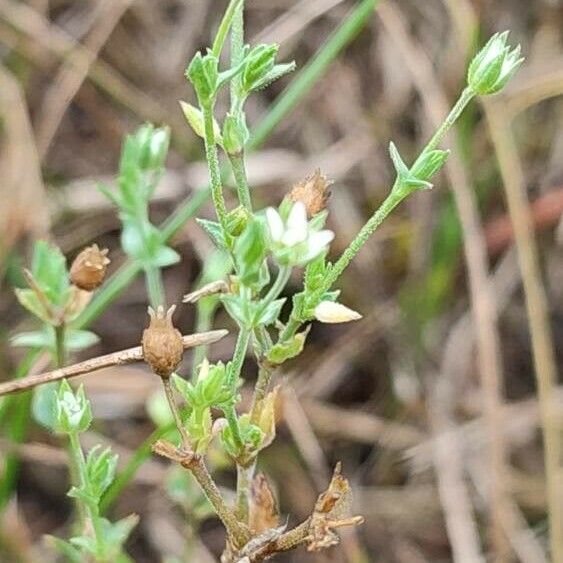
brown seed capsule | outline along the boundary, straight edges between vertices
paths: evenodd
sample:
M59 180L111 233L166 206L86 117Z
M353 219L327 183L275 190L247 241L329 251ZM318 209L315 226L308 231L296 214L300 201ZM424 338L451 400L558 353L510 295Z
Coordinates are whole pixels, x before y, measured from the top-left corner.
M154 373L163 378L168 378L176 369L182 360L184 349L181 333L172 325L172 316L175 310L175 306L170 307L165 314L164 307L160 306L156 309L156 313L150 306L148 312L150 316L150 323L148 328L144 330L142 338L142 347L144 359L149 365Z
M328 188L332 183L327 180L326 176L321 173L319 168L315 172L308 176L302 181L296 184L288 196L291 201L295 202L300 201L305 205L309 217L312 217L326 208L328 200L331 194Z
M71 283L80 289L90 292L98 288L102 283L106 275L107 267L110 262L109 258L107 257L108 249L99 249L98 244L87 247L80 252L71 265L70 274L70 279Z

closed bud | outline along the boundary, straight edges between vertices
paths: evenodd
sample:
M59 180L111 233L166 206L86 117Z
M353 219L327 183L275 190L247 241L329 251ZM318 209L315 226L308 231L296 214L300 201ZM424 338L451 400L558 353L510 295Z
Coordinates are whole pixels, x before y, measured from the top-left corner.
M246 227L250 217L248 210L244 206L240 205L230 211L227 215L227 227L228 233L234 237L239 236L243 232Z
M308 176L302 181L296 184L291 191L288 197L293 202L302 202L306 209L308 217L312 217L325 209L329 198L331 194L328 189L333 182L328 181L326 176L321 173L320 169L316 169L313 173Z
M231 155L237 155L242 152L249 139L250 135L246 122L245 116L243 112L236 115L229 113L226 115L223 126L223 145L226 152Z
M84 389L82 384L76 394L72 389L65 378L61 383L57 392L56 403L56 428L59 432L68 434L73 433L81 433L87 430L92 420L92 415L90 403L85 396Z
M348 322L361 319L362 315L355 311L339 303L328 301L323 301L314 309L314 315L316 319L322 322L331 324Z
M196 134L201 138L205 138L205 130L203 116L202 112L192 105L183 101L179 101L180 105L185 118L188 123ZM215 141L221 146L223 142L219 125L214 118L213 123Z
M472 60L469 66L467 76L467 81L469 86L474 93L481 95L489 95L499 92L506 84L522 63L524 58L520 57L520 45L511 51L511 49L507 42L509 31L494 35Z
M107 258L108 249L101 249L95 244L82 250L72 263L70 271L70 280L73 285L80 289L90 292L95 290L102 284L107 272L107 267L111 261Z
M140 164L143 170L151 172L160 170L163 166L168 152L170 137L170 132L168 127L158 128L154 129L150 125L150 133L142 148Z
M150 325L144 330L142 338L142 347L144 359L149 365L154 373L163 378L167 378L176 370L182 359L184 350L182 336L180 332L172 325L172 316L175 310L175 306L170 307L166 313L163 307L159 306L156 311L149 307L148 311L150 318Z

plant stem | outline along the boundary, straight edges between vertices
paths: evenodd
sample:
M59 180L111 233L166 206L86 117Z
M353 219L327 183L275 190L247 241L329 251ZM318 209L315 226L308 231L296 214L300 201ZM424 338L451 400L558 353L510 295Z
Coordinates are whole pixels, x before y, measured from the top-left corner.
M229 369L227 384L231 390L236 391L237 385L245 358L250 338L251 331L245 328L241 328L238 337L233 356L230 371Z
M237 494L236 503L236 515L239 519L248 524L249 516L249 503L250 485L253 478L255 463L253 463L247 467L237 464L237 485L236 490Z
M221 22L214 41L212 49L213 54L217 57L220 56L226 39L234 17L238 10L243 4L243 0L231 0L226 10Z
M181 417L180 412L169 377L162 377L162 381L166 397L178 431L181 437L183 446L186 450L191 448L191 440L185 428Z
M166 307L166 300L164 287L162 277L162 270L157 267L147 267L145 270L145 274L146 286L150 304L155 311L159 306Z
M65 361L65 324L63 321L61 324L54 326L55 338L55 343L54 366L56 369L60 369L64 367Z
M227 212L222 189L221 171L220 170L213 123L213 108L212 104L205 104L202 108L204 118L205 142L205 146L206 158L210 176L211 194L218 219L225 234L227 234Z
M387 217L391 212L406 196L400 196L393 189L377 210L362 228L337 261L330 270L325 282L325 287L327 291L340 276L375 231Z
M275 369L263 358L258 360L259 366L259 371L257 380L255 385L250 415L250 422L256 425L258 424L261 412L260 409L262 402L265 397Z
M240 522L226 504L219 490L210 475L201 456L195 454L190 460L181 464L185 467L190 470L217 514L223 523L229 534L238 547L244 546L250 538L249 530L244 526Z
M229 157L236 185L238 198L242 206L251 212L252 210L252 203L250 193L250 189L248 183L244 158L244 152L242 151L237 154L230 154Z
M229 372L228 373L227 386L232 390L233 402L237 391L238 383L243 364L245 359L251 332L245 328L241 328L237 340ZM223 410L237 448L241 453L244 448L244 443L241 436L240 427L235 407L233 403L223 408Z
M289 280L291 273L291 268L288 266L281 266L278 271L276 279L270 288L270 289L262 301L262 303L261 312L280 295Z
M431 151L436 149L443 139L444 137L458 119L465 108L475 95L469 87L466 87L462 92L458 99L443 122L428 142L411 168L411 170L416 168L418 164L422 161L426 154Z
M98 555L102 555L104 551L104 534L100 524L98 507L96 503L77 499L78 504L82 506L86 516L86 523L90 525L92 534L96 544ZM88 486L88 477L86 471L86 460L80 442L78 432L71 432L67 435L69 436L70 451L72 455L73 462L76 469L80 487L85 488ZM89 533L85 529L84 532Z

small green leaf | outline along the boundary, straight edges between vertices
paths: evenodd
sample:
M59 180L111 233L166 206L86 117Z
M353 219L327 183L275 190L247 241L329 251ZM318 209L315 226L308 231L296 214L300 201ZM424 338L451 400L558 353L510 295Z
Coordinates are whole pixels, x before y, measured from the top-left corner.
M41 301L33 290L29 289L16 288L14 291L19 303L26 309L39 319L48 324L50 324L52 321L48 312Z
M303 332L295 335L288 341L278 343L273 346L268 353L267 356L268 361L274 364L279 365L283 364L284 362L297 356L302 353L307 333Z
M51 303L58 305L64 304L68 296L69 284L66 263L66 259L58 247L43 241L37 241L34 246L31 272L36 282L43 291Z
M231 295L221 295L220 299L228 313L240 326L248 326L250 319L247 308L244 301L239 296Z
M51 431L56 431L57 421L57 412L56 408L57 396L57 383L49 383L44 385L36 387L33 392L32 405L32 414L34 419L41 425Z
M260 313L255 320L255 325L262 325L267 326L273 324L279 317L281 313L281 309L286 301L286 298L282 298L272 302L262 311Z
M220 224L214 221L203 219L197 218L196 221L207 233L211 238L215 244L220 250L224 250L228 248L223 233L222 228Z

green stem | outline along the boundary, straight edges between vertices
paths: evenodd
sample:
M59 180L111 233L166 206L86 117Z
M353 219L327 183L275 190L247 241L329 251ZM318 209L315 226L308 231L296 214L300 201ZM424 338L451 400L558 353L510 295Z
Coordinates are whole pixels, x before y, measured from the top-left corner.
M99 517L98 505L94 502L89 502L85 500L78 500L83 507L87 520L91 528L91 532L96 543L98 556L103 557L105 549L104 535ZM70 450L74 464L78 473L79 485L82 488L88 488L88 480L85 457L80 442L78 432L69 432L69 438Z
M274 371L274 367L262 358L259 361L259 371L257 380L255 385L250 413L250 423L257 425L259 421L261 412L260 409L262 402L266 396Z
M285 287L290 277L291 273L291 268L288 266L281 266L278 271L276 279L267 294L263 300L263 309L267 306L277 298L281 293Z
M252 204L246 172L244 153L242 150L239 154L230 154L229 158L231 165L236 186L238 198L241 205L251 212L252 210Z
M238 337L233 356L230 371L229 369L227 384L232 391L236 391L246 354L250 338L251 331L245 328L241 328Z
M243 0L231 0L226 10L221 22L214 41L212 49L213 54L217 57L220 56L226 39L234 17L239 8L243 5Z
M406 196L397 195L393 189L377 210L362 228L331 269L325 281L325 287L327 291L335 282L358 253L375 231L392 211Z
M427 153L437 148L447 133L459 118L461 114L475 95L469 87L466 87L462 92L458 99L443 122L428 142L411 168L411 170L415 169L424 158Z
M213 123L213 106L209 104L202 107L204 119L205 141L205 146L206 158L209 170L212 197L217 216L225 234L227 233L227 212L223 194L221 175L215 138Z
M159 306L166 307L166 300L164 287L162 277L162 272L160 268L156 267L147 267L145 270L145 274L146 286L150 304L155 311Z
M166 397L178 431L181 437L184 448L188 450L191 449L191 440L184 426L172 387L171 382L169 377L165 378L162 378L162 381Z
M65 366L65 324L63 321L61 324L54 326L55 338L55 351L53 360L54 366L57 370Z
M236 516L245 523L248 524L249 520L249 504L250 488L254 473L255 463L252 463L250 466L246 467L237 464L237 485L236 490L237 494L236 501Z

